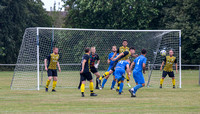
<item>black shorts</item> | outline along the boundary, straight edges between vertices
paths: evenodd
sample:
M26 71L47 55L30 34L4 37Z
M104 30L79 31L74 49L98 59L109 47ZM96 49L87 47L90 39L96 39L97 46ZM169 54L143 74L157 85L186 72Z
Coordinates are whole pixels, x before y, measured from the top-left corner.
M172 77L176 77L174 75L174 72L172 70L171 72L163 71L162 77L164 77L164 79L167 75L172 78Z
M48 69L47 73L49 78L49 76L57 77L57 70L49 69Z
M96 68L94 67L90 67L91 71L93 74L97 72L98 72Z
M88 73L82 73L80 74L81 78L81 81L85 81L87 78L88 81L92 80L92 76L90 72L86 72Z
M115 61L111 69L114 73L115 69L115 68L118 62L119 61Z

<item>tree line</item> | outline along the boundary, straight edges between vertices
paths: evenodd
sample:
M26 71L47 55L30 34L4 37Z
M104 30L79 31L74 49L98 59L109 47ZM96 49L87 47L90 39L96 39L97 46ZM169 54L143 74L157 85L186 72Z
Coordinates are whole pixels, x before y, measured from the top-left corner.
M200 64L200 12L200 4L199 0L191 0L193 1L185 0L125 0L127 1L119 0L63 0L65 6L69 6L67 15L64 19L64 27L73 28L103 29L132 29L136 30L143 29L149 29L153 30L162 29L178 29L182 30L182 64ZM0 3L0 63L16 63L21 43L25 29L29 27L38 27L36 26L52 27L52 25L56 20L49 16L48 14L42 6L44 5L41 0L1 0Z

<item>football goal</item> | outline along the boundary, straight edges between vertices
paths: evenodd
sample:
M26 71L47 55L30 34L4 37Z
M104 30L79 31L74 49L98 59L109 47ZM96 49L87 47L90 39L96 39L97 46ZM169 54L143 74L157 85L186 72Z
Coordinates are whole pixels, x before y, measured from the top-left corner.
M40 88L44 88L46 81L47 77L47 73L44 69L44 60L48 55L52 53L53 47L58 47L59 49L60 60L59 61L61 66L62 72L58 72L58 82L57 87L70 88L77 88L80 78L80 74L79 74L81 58L84 53L84 48L87 47L95 46L101 61L98 70L101 74L107 70L108 66L107 61L108 55L111 51L112 46L115 45L118 47L122 46L122 40L127 39L128 43L128 47L133 47L136 49L136 53L140 55L140 52L143 48L147 50L147 71L145 75L145 80L148 87L159 87L159 81L162 75L162 71L159 71L160 65L165 57L160 55L160 50L167 50L167 54L170 49L174 49L174 55L177 59L179 69L179 73L175 74L176 80L176 86L181 88L181 30L122 30L100 29L86 29L64 28L57 28L37 27L35 28L27 28L24 33L22 42L13 76L11 84L11 89L16 90L40 90ZM163 87L172 87L171 80L168 76L164 82ZM133 87L134 83L132 76L130 81ZM130 58L132 62L135 58Z

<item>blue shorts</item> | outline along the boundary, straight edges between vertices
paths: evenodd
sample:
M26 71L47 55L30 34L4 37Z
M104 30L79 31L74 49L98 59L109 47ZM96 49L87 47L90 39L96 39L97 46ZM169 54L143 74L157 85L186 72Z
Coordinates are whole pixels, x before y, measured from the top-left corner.
M124 76L125 74L125 70L124 70L120 68L116 68L115 71L115 78L119 81L123 80L122 81L126 78Z
M107 71L110 71L113 66L111 65L110 65ZM115 70L112 74L115 76Z
M133 77L135 81L135 83L141 84L145 83L144 77L141 71L133 71Z

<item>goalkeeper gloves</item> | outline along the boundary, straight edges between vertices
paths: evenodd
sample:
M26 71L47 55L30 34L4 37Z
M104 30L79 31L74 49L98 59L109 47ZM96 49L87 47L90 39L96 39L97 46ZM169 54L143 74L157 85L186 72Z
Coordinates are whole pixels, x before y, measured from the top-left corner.
M94 64L95 68L99 68L98 67L99 64L95 64L95 66Z

